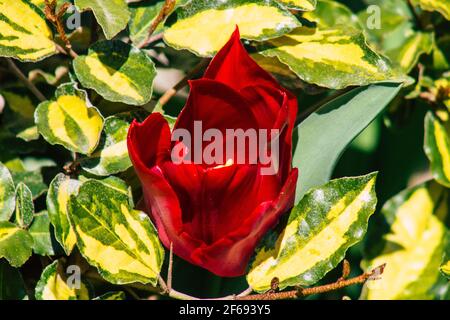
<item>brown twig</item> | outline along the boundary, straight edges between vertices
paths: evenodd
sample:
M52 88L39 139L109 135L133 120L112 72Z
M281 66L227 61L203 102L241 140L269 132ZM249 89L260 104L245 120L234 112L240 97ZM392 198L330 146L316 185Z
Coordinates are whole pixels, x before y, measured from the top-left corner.
M33 93L40 102L46 101L47 99L46 98L34 84L26 77L13 61L11 58L6 58L6 61L10 70L18 79L22 81L27 88Z
M341 278L338 279L338 281L342 281L346 279L347 279L350 274L351 270L350 263L345 259L344 258L342 270L342 274Z
M169 291L164 281L160 278L160 286L163 292L162 293L172 298L182 300L277 300L294 299L311 295L329 292L341 289L352 285L365 283L369 279L375 280L379 279L375 277L381 276L386 265L384 264L375 268L371 271L350 279L342 279L342 277L333 283L310 288L298 288L295 290L280 292L276 292L278 287L278 280L272 280L272 288L267 293L259 294L251 294L253 289L249 288L237 295L232 295L224 297L211 299L202 299L179 292L173 289ZM343 277L347 277L350 270L348 262L344 262L343 269Z
M59 9L56 13L56 8L57 4L56 0L45 0L45 5L44 12L47 19L56 27L57 31L65 45L65 49L57 45L57 50L64 54L69 55L73 58L75 58L79 55L74 51L73 52L72 46L65 32L64 27L62 22L62 18L68 9L72 5L66 1Z
M333 291L341 289L345 287L357 284L363 284L369 279L375 276L379 276L384 272L385 264L374 269L359 276L346 280L339 280L333 283L325 285L309 288L302 288L295 290L273 293L269 292L264 294L249 295L244 297L236 297L236 300L272 300L295 299L301 297Z
M170 15L175 7L176 3L176 0L165 0L165 2L158 15L154 20L152 23L148 32L147 39L140 44L139 44L138 48L143 48L150 44L152 41L153 43L152 35L159 25L161 23Z
M162 108L172 97L176 95L176 93L187 85L189 80L190 80L200 73L209 63L210 59L202 59L191 71L172 88L165 92L161 98L159 99L154 111L162 111Z

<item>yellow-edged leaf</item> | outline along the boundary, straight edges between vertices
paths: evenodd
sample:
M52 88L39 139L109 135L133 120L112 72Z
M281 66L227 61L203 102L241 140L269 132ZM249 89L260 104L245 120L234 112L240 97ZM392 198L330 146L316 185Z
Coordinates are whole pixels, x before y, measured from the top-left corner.
M151 100L152 94L152 84L156 74L156 70L154 64L150 58L145 52L127 44L122 41L101 41L93 45L86 56L79 56L74 61L74 70L79 80L84 87L93 89L106 99L111 101L134 105L143 105Z
M443 15L447 20L450 20L450 0L413 0L413 3L416 4L420 5L421 8L428 11L437 11Z
M277 0L279 3L291 9L305 11L311 11L315 9L317 0Z
M444 122L429 112L425 119L425 140L424 149L431 163L431 168L434 178L440 183L447 187L450 187L450 120Z
M350 28L325 29L321 30L317 28L302 27L282 37L271 40L260 46L260 53L270 57L276 57L285 64L304 81L328 88L339 89L354 85L360 86L387 80L404 81L405 77L397 72L390 64L388 60L374 52L366 43L364 36L361 31Z
M51 144L58 144L62 145L69 150L85 154L89 154L93 152L98 144L103 126L103 118L97 109L90 105L85 92L77 89L72 82L59 87L56 92L56 100L41 103L36 110L35 115L35 121L38 127L40 134Z
M90 296L89 288L78 278L79 283L72 283L69 285L68 277L65 273L62 264L57 260L45 268L38 283L37 283L35 291L35 296L37 300L89 300Z
M0 56L11 57L25 61L37 61L56 53L56 48L51 30L47 24L43 12L28 0L0 0Z
M201 0L192 2L177 10L178 21L164 32L164 40L171 46L178 49L187 49L201 56L211 56L221 48L229 39L237 25L240 31L241 37L245 39L262 41L280 36L300 26L300 22L288 11L272 0L253 0L249 1L233 0Z
M439 279L439 269L445 248L446 228L440 219L445 219L449 211L449 193L446 189L434 182L430 182L402 192L387 202L383 208L382 212L390 226L390 231L383 236L384 242L383 248L376 256L363 262L364 270L370 270L375 266L386 264L384 271L379 280L366 282L362 297L370 300L419 299L432 299L434 296L431 289Z
M81 183L77 180L72 179L64 174L58 174L53 180L50 185L46 200L49 217L51 222L54 227L56 240L61 244L67 255L69 256L76 243L76 236L74 231L70 224L68 213L68 203L71 195L76 193Z
M101 275L110 283L121 284L136 282L156 284L163 261L164 251L159 241L156 231L149 218L145 213L130 209L129 196L128 191L116 187L116 181L104 182L93 180L88 180L81 186L77 195L72 195L69 204L69 216L77 237L77 245L80 251L90 264L96 267Z
M369 217L374 212L376 204L375 186L376 174L371 174L366 176L351 178L345 178L334 180L319 188L311 189L291 212L286 228L279 233L270 232L265 238L257 249L254 259L250 265L250 270L247 276L248 283L255 290L260 292L270 290L272 278L278 278L280 288L298 285L311 285L317 282L343 259L348 248L361 240L365 233Z

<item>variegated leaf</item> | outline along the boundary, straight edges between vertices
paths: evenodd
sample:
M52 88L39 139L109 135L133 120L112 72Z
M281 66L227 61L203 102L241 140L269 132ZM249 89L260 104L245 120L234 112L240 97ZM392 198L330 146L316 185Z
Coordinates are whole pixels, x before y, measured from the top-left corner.
M361 240L366 232L368 220L375 210L376 203L375 186L376 174L370 174L365 176L350 178L345 178L334 180L319 188L311 189L291 212L286 228L280 233L270 231L257 249L254 259L250 265L250 270L247 276L247 281L254 290L261 292L270 289L272 278L278 278L280 289L297 285L312 285L321 279L343 259L348 248Z
M64 174L58 174L53 180L50 185L46 200L49 217L55 231L55 238L60 243L67 255L69 256L76 243L76 236L73 229L70 224L68 213L68 203L71 195L76 193L81 183L77 180L72 179Z
M310 21L316 22L321 29L329 28L333 28L339 25L353 28L359 30L363 30L363 27L357 16L347 7L339 2L326 0L318 0L316 8L312 11L303 13L302 17L307 19Z
M354 85L359 86L389 80L402 81L406 78L393 69L388 60L374 52L366 43L363 33L350 28L326 29L322 30L315 28L302 27L297 29L289 34L279 38L271 40L260 46L260 53L267 56L276 57L293 71L304 81L328 88L339 89Z
M433 49L434 45L434 37L435 37L433 32L414 32L411 36L407 38L400 48L396 48L386 52L386 55L398 64L405 73L409 73L417 63L419 59L422 54L430 54Z
M108 100L116 102L120 102L132 105L143 105L150 101L152 94L152 84L156 74L155 65L147 54L140 50L121 41L101 41L93 45L86 56L80 56L74 60L74 70L79 80L84 87L93 89L103 97Z
M450 187L450 121L443 122L435 116L430 111L425 118L425 142L424 146L425 152L431 163L431 168L434 178L440 183L447 187Z
M176 49L187 49L200 56L211 56L225 44L236 27L239 26L241 37L245 39L262 41L280 36L301 25L299 21L288 11L272 0L253 0L249 1L235 0L201 0L192 2L177 10L178 21L165 31L164 38L165 42Z
M131 15L129 23L130 38L133 43L138 46L144 42L148 37L150 29L153 23L160 12L165 2L164 0L153 2L143 1L129 4ZM181 0L177 0L173 10L185 5L191 1ZM161 32L165 29L164 22L166 21L162 21L152 35L155 35Z
M88 287L82 280L80 283L80 288L70 287L68 283L62 264L57 260L45 268L38 283L37 284L35 290L35 296L37 300L90 300L90 292Z
M131 209L128 192L96 180L87 180L80 188L77 196L72 195L69 204L69 216L77 237L77 245L80 251L90 264L96 267L101 275L108 281L115 284L122 284L136 282L156 284L163 261L164 252L157 235L156 231L149 218L145 213Z
M25 230L10 222L4 221L0 223L0 259L4 258L14 267L20 267L28 260L32 253L33 239L29 232Z
M1 90L1 94L4 96L6 103L6 108L4 116L4 128L12 132L17 137L26 141L37 140L39 136L37 129L34 123L34 119L35 103L23 88L15 88L13 89Z
M15 188L13 180L11 175L7 167L0 162L0 221L8 221L12 215L15 207Z
M29 232L33 238L34 242L33 247L33 252L39 255L44 256L50 256L55 254L52 242L50 227L50 220L47 212L43 211L35 214L33 222L29 228Z
M56 48L51 30L47 24L43 12L28 0L0 0L0 56L7 57L11 57L25 61L38 61L56 53Z
M315 10L316 6L316 0L277 0L277 2L290 9L297 10L306 11L310 11Z
M130 13L127 4L125 0L75 0L75 5L81 10L91 9L93 12L98 22L102 28L107 39L111 39L115 36L126 27L130 18Z
M14 183L17 185L22 182L29 188L32 193L33 201L43 194L47 190L47 186L44 181L41 171L41 167L26 166L28 165L19 158L14 158L5 163L11 173Z
M72 82L58 87L56 94L56 100L41 103L36 110L35 115L35 121L38 127L40 134L51 144L58 144L62 145L69 150L85 154L89 154L93 152L98 144L103 126L103 118L97 109L91 105L88 100L86 92L77 89Z
M104 130L99 145L94 153L89 157L80 160L83 169L92 174L100 176L106 176L124 171L132 166L131 161L128 155L127 140L128 129L132 120L130 117L122 116L112 116L105 119Z
M148 37L149 30L155 19L157 17L165 2L166 1L159 1L155 3L143 2L130 5L131 17L129 23L130 38L134 45L138 46L145 41ZM154 34L160 33L163 29L163 25L161 23L155 31Z
M370 270L375 266L386 264L384 272L377 281L370 281L364 286L362 298L372 300L379 300L432 299L435 295L430 291L439 279L440 274L439 270L445 246L446 228L440 219L448 215L450 202L448 190L434 182L430 182L404 191L387 202L383 208L382 213L385 217L390 227L389 233L384 235L383 247L377 256L363 262L364 270Z
M30 225L33 220L34 216L34 205L33 200L32 193L28 187L21 181L16 188L16 197L15 216L15 220L18 225L22 228L26 228Z
M429 11L436 11L440 13L448 20L450 20L450 0L413 0L413 3L419 5L423 9Z

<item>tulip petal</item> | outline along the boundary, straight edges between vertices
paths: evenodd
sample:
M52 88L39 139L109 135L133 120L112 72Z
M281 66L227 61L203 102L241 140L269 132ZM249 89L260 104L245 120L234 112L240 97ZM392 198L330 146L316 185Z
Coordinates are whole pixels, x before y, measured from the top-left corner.
M170 155L171 139L170 128L167 122L160 113L153 113L141 123L134 120L129 129L127 142L130 156L135 163L138 169L150 168L159 163L169 159Z
M237 27L227 44L217 53L204 74L204 78L218 81L228 85L238 91L251 84L256 85L266 85L272 87L281 88L274 78L257 64L248 54L240 40L240 35L239 30Z
M292 207L295 195L295 189L298 176L298 171L293 169L278 198L274 201L270 201L262 203L254 210L252 214L245 219L239 228L211 245L205 245L196 249L191 255L190 261L207 269L220 276L227 277L236 277L245 274L247 264L254 252L254 249L257 244L268 231L276 225L280 217Z

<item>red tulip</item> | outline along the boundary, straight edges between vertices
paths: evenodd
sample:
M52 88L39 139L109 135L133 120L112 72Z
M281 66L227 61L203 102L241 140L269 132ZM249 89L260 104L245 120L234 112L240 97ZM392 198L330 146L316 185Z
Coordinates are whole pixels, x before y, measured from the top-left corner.
M153 113L142 123L132 122L128 137L128 150L136 171L142 184L145 204L158 230L161 241L168 249L173 243L173 252L191 263L202 267L220 276L231 277L243 275L256 246L267 231L276 225L280 217L292 207L298 174L297 169L291 169L292 149L292 136L297 110L297 99L282 87L250 58L240 41L239 31L237 29L229 41L215 56L202 79L191 81L189 98L175 125L174 130L183 129L194 135L194 121L201 121L204 130L215 128L224 134L227 129L279 129L279 165L276 174L262 174L263 168L268 166L259 163L250 163L251 151L245 150L245 163L237 163L236 158L223 157L224 163L220 165L208 164L202 159L200 163L193 161L178 162L173 159L172 150L181 143L178 139L174 142L168 123L160 113ZM181 158L196 152L182 144L180 149L185 151ZM197 145L201 153L209 144L204 141Z

